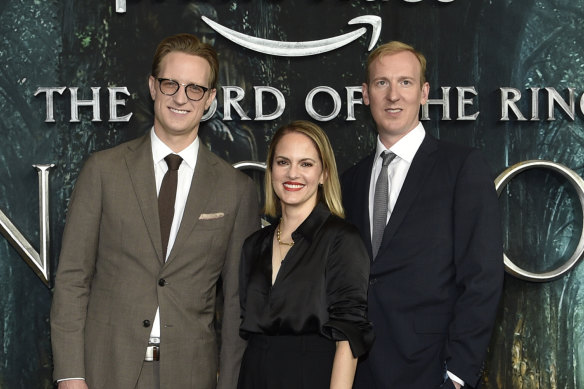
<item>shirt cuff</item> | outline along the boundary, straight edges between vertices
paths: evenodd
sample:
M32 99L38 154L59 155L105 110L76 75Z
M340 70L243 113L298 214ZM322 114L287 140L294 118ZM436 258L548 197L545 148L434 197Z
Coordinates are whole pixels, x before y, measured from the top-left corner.
M464 386L464 381L449 371L447 371L447 373L450 379L455 382L461 385L462 386Z
M60 379L56 381L58 383L63 381L74 380L85 380L85 378L63 378L65 379Z

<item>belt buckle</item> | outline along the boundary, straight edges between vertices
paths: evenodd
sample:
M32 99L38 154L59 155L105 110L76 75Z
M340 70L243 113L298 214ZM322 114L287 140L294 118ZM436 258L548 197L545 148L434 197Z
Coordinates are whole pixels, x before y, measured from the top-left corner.
M160 359L160 346L155 344L149 344L146 349L146 352L144 360L147 361L159 361Z

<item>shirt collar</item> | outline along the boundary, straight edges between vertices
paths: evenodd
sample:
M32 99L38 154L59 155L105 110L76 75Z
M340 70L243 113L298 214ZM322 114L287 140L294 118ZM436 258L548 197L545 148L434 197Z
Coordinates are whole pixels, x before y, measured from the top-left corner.
M292 238L295 242L301 237L306 238L312 240L315 236L318 231L331 214L331 213L326 205L319 201L313 210L310 214L300 225L292 234Z
M153 159L154 163L157 164L161 162L168 154L174 153L155 133L154 128L152 128L151 133L151 139ZM177 154L183 159L183 162L187 163L190 168L194 169L196 164L196 160L198 155L199 143L199 138L197 137L190 145Z
M420 121L417 126L404 136L389 149L389 150L397 155L401 159L411 164L411 163L425 136L425 129ZM377 144L375 156L377 160L381 153L387 149L380 140L378 135L377 140Z

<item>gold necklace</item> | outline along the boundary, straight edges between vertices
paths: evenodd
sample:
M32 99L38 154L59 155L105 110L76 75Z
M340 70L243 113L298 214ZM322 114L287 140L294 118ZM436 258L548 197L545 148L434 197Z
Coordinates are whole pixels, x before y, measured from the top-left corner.
M276 233L277 240L280 246L281 245L286 245L291 247L293 246L295 242L292 239L292 242L282 242L281 239L280 223L279 222L277 229L277 235Z

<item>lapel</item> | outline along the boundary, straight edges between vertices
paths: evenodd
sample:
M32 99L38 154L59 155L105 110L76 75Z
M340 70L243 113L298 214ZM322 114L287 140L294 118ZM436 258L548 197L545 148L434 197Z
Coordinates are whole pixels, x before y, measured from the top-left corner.
M190 239L191 233L195 226L199 221L199 217L206 207L207 204L215 190L217 181L216 161L210 151L206 149L202 142L199 142L199 147L197 160L191 185L185 206L183 217L172 249L165 264L170 263L180 251L185 242Z
M411 206L414 202L421 188L436 161L437 154L435 152L438 148L438 141L427 133L412 162L388 223L385 229L383 238L378 255L382 253L387 247L389 243L407 214Z
M162 247L160 235L160 226L157 201L156 184L154 172L153 159L150 135L149 131L146 135L128 144L129 151L125 156L126 165L128 169L134 192L138 202L144 222L147 228L150 239L155 250L161 265L164 261L162 255Z
M369 207L369 200L370 182L375 152L368 156L364 162L362 169L362 174L358 174L355 189L357 192L357 199L356 203L359 207L356 214L358 215L358 220L357 220L359 231L362 231L362 237L365 243L366 248L370 258L374 257L373 256L371 242L370 220Z

